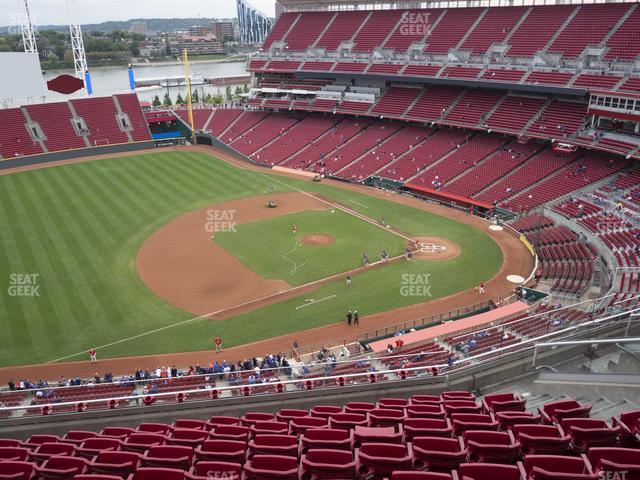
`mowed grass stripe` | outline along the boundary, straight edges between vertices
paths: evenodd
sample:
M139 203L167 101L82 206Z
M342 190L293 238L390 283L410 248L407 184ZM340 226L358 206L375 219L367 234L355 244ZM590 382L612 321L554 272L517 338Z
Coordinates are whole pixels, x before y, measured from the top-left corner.
M12 228L14 235L14 246L20 249L16 251L16 257L20 261L13 265L14 270L10 273L22 275L27 274L39 274L40 297L19 296L10 298L14 304L18 303L22 306L21 331L21 341L17 342L28 352L41 348L46 348L49 344L49 339L58 335L59 330L56 326L55 311L51 302L44 293L44 286L45 278L42 274L40 262L36 263L34 252L34 245L40 245L40 239L33 223L33 211L27 213L26 205L34 191L26 192L22 179L11 178L6 181L5 185L8 195L14 200L9 203L9 214L23 219L22 225Z
M0 350L0 359L4 362L12 361L11 354L16 350L31 351L33 347L33 341L27 319L32 310L25 305L19 297L9 296L9 287L12 273L25 273L24 258L30 252L18 247L18 234L22 227L18 223L13 202L20 202L20 198L9 195L8 180L0 182L3 186L2 191L8 195L0 201L0 224L12 227L0 229L2 239L3 251L1 256L3 268L2 273L3 277L2 282L4 289L2 293L3 301L3 309L2 313L3 321L7 326L4 330L11 339L10 345L6 342ZM30 318L41 320L40 318L31 316Z
M113 183L113 179L109 172L99 168L92 169L87 167L93 164L90 163L81 165L86 168L80 168L76 170L80 178L87 184L93 187L97 196L103 201L105 205L114 217L118 219L117 226L114 233L122 230L125 226L134 224L138 214L137 205L133 204L125 199L122 190L124 188Z
M62 251L64 260L72 274L72 282L74 286L80 293L81 300L86 306L89 313L88 318L80 319L79 327L67 333L75 335L82 339L87 338L88 331L92 331L96 341L106 332L108 323L117 319L120 314L118 303L110 299L110 288L111 282L106 282L103 276L108 273L96 254L92 241L86 236L86 228L82 228L77 218L81 215L77 208L69 208L62 201L56 188L63 188L57 182L59 175L43 178L41 194L45 195L49 204L64 220L58 227L62 231L67 231ZM42 220L46 228L56 229L57 224L47 217ZM89 348L84 344L82 348Z

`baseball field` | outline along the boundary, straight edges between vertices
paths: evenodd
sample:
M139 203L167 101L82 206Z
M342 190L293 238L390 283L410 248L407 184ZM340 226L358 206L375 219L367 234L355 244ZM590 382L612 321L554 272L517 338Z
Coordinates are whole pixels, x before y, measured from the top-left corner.
M224 338L226 348L341 322L347 309L358 309L362 317L448 296L471 288L494 277L504 262L502 249L486 232L450 218L353 189L234 166L205 153L184 150L143 154L0 175L0 272L4 289L0 295L0 329L3 338L0 366L84 359L87 348L98 347L100 358L207 350L216 334ZM417 255L410 262L401 257L412 238L437 238L456 248L455 256ZM263 281L270 299L233 310L235 299L261 295L246 278ZM175 301L161 290L172 282L192 289L201 303L191 305L188 291ZM194 219L201 246L192 250L190 233L177 224L191 212L202 212ZM365 252L375 264L384 250L400 259L361 269ZM141 272L140 256L152 238L157 239L146 272ZM279 207L268 213L264 203L271 196L278 199ZM175 267L193 256L194 273ZM163 242L166 225L174 225L171 242ZM229 228L206 230L210 220ZM224 286L235 282L240 293L224 290ZM225 270L217 271L215 266L224 260ZM206 311L208 304L223 306ZM349 286L345 280L347 273L353 279ZM287 292L282 297L268 292ZM250 203L251 215L243 211Z

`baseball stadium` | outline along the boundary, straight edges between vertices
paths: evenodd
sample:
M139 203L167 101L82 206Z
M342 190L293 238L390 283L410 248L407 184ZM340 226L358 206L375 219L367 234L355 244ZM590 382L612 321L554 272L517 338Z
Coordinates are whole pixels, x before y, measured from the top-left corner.
M236 0L238 41L252 50L243 67L248 88L214 107L198 96L187 50L181 53L180 87L185 89L186 104L158 106L147 101L135 66L120 69L129 87L102 95L100 76L88 67L79 22L70 25L75 71L68 74L42 72L37 30L24 0L23 52L0 53L8 78L0 82L0 383L0 479L115 480L325 480L640 479L640 165L640 34L639 2L501 1L277 0L275 20L243 0ZM220 86L233 77L204 79Z

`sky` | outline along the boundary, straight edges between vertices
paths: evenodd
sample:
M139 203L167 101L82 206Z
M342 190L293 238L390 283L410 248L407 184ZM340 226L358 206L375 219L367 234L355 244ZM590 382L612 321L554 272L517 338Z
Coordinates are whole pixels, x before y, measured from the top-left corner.
M81 24L94 23L99 23L110 20L127 20L133 18L168 18L205 17L226 18L235 17L235 0L77 0L80 20ZM33 23L42 25L55 24L68 24L66 0L28 0ZM16 19L20 18L18 6L24 0L1 0L0 3L10 8L0 8L0 26L16 24ZM249 0L250 3L270 16L275 16L275 0Z

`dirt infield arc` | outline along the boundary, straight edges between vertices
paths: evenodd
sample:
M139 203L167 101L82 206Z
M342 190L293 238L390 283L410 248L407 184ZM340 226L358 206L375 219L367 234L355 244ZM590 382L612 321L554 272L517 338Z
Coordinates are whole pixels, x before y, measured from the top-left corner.
M265 305L267 301L255 300L288 290L292 287L286 281L264 279L250 269L220 246L210 239L217 225L211 225L215 218L223 218L221 227L231 227L235 224L242 224L307 210L325 210L329 208L327 204L310 196L294 192L267 195L236 200L210 206L181 216L153 233L142 246L136 258L136 266L140 276L149 289L168 302L196 315L203 315L254 301L248 309L253 310ZM265 208L266 200L275 200L279 205L277 209ZM239 309L235 308L232 313L237 314ZM228 314L215 317L226 318Z
M328 180L327 183L340 188L351 190L367 195L406 205L455 220L486 232L501 247L504 259L503 264L495 277L485 283L487 295L480 297L473 289L428 302L368 316L356 327L347 328L344 324L338 323L240 346L224 351L223 358L228 361L236 361L263 352L287 351L295 338L301 346L321 343L331 339L343 338L348 341L353 340L357 334L428 315L443 313L459 307L490 299L499 300L511 294L514 285L505 278L511 273L527 278L533 269L533 259L521 242L507 231L490 231L486 221L446 207L430 204L420 200L366 187ZM72 362L4 368L0 369L0 383L12 378L57 378L62 372L88 376L93 375L96 370L118 373L130 372L134 368L154 368L158 366L175 364L181 366L198 363L207 365L214 357L214 353L207 351L160 355L138 356L100 360L97 366L89 363L85 358ZM183 151L187 150L203 152L233 164L240 168L266 172L263 168L251 165L230 157L224 153L207 147L188 147L177 150ZM206 216L206 210L200 211L191 219L185 216L184 222L193 222L193 228L202 232L202 240L209 248L212 244L203 226ZM36 168L45 168L66 162L57 163L5 171L0 174ZM89 157L83 161L97 161L115 156ZM287 176L292 174L272 171L270 173ZM77 159L68 163L77 163L84 160ZM232 311L233 316L243 311ZM164 282L171 282L171 278L165 278ZM212 280L207 277L202 284ZM269 284L270 289L278 286ZM185 249L178 244L176 248ZM274 214L281 215L282 211Z

